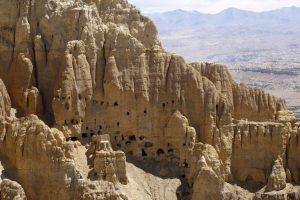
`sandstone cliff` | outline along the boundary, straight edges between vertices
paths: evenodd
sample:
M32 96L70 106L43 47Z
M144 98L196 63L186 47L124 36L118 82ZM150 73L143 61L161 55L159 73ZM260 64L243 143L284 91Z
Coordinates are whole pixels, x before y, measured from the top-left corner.
M155 26L152 21L141 15L139 10L124 0L70 0L66 1L52 0L0 0L0 79L0 121L0 156L3 167L3 176L19 183L9 184L1 189L0 194L12 187L13 195L26 195L28 199L137 199L141 197L151 199L202 199L275 198L279 196L298 195L294 191L300 179L298 151L298 140L299 126L292 113L286 110L284 100L276 98L259 89L250 88L233 80L225 66L212 63L186 63L182 57L166 52L160 44ZM156 176L147 175L134 168L137 166ZM132 173L137 173L142 180L133 177ZM135 166L131 166L126 161L126 156ZM16 109L16 116L11 110L11 106ZM137 197L131 190L137 190Z
M5 86L2 80L0 78L0 117L5 117L10 115L11 107L11 103L10 98L8 94Z

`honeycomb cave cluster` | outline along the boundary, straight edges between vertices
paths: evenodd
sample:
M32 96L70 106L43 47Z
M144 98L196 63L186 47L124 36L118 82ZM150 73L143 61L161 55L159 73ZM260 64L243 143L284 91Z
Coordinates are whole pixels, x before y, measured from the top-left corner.
M213 63L186 63L182 57L166 52L161 45L156 28L152 21L141 15L139 10L124 0L0 0L0 200L16 199L95 200L163 200L167 199L218 200L224 199L289 200L300 199L300 123L286 107L285 102L261 90L236 83L225 66Z

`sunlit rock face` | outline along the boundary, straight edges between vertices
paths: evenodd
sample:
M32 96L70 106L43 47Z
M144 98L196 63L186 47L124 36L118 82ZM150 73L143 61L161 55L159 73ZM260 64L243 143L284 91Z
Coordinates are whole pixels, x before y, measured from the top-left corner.
M8 1L0 0L0 116L0 145L2 176L15 182L4 182L0 192L1 196L34 199L178 199L209 199L258 198L268 192L272 192L271 197L277 198L279 192L292 195L293 183L299 183L298 133L299 125L291 112L286 110L284 101L262 91L235 82L225 66L212 63L187 63L179 56L166 52L160 44L155 25L137 9L123 0L72 0ZM138 166L133 166L127 162L126 157L130 157ZM259 185L259 190L248 189Z

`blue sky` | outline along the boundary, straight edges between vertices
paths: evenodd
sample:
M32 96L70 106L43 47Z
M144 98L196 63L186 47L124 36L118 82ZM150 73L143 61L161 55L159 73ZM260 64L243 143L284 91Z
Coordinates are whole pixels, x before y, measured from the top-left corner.
M131 3L135 5L143 11L141 12L159 12L173 10L177 9L192 10L197 10L201 12L208 13L216 13L221 11L227 8L231 8L231 7L248 10L257 11L264 11L271 10L283 7L296 6L300 7L300 0L127 0Z

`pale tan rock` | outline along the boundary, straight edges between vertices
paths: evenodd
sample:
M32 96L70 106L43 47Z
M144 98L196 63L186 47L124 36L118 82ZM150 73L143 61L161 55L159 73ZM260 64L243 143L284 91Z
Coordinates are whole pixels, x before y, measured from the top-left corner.
M272 171L268 179L267 186L266 190L269 191L278 191L284 189L286 186L286 174L283 166L283 162L281 157L279 157L275 162L273 166Z
M93 138L93 142L90 146L89 152L93 154L94 159L93 164L95 176L100 180L105 180L111 182L115 184L120 181L123 184L127 184L128 181L126 173L126 157L123 151L113 151L110 144L110 140L109 135L101 135L99 136L94 136Z
M300 154L299 135L300 131L299 124L295 124L294 128L291 131L290 140L287 148L288 152L288 161L287 159L288 168L291 174L292 181L298 183L299 183L300 179L300 172L299 170L300 162L298 158L299 152Z
M62 125L75 125L81 123L81 119L85 114L85 112L87 101L91 100L92 90L92 84L90 68L85 55L85 45L83 41L71 41L67 43L67 48L64 55L65 59L65 66L61 70L61 76L57 83L55 94L53 101L53 106L54 116L57 124Z
M234 110L233 117L237 119L247 119L253 121L265 121L272 120L276 119L276 113L282 109L286 110L285 109L285 104L284 100L275 98L275 97L267 93L262 90L255 88L251 88L243 84L238 85L234 83L233 88Z
M15 168L15 173L18 172L18 181L23 187L26 192L27 197L31 199L35 199L39 197L54 198L56 194L49 192L58 188L72 181L72 178L68 180L64 180L64 177L61 177L64 173L69 174L70 177L76 178L75 168L71 162L64 160L63 143L56 139L54 134L61 134L60 132L56 133L46 126L34 116L31 116L25 119L17 119L10 123L0 127L4 128L4 130L0 131L3 135L1 135L1 143L0 148L1 154L8 158L9 164ZM70 199L70 190L67 189L59 194L63 198ZM61 170L54 171L57 166ZM32 177L36 177L36 181L32 181ZM57 146L60 142L61 146ZM48 176L49 173L53 175Z
M188 178L189 183L193 188L193 192L192 199L222 199L222 195L224 188L225 180L224 167L222 162L219 157L218 153L216 151L213 146L207 144L197 143L196 142L193 152L190 164L191 166Z
M180 179L176 178L161 178L141 169L130 163L127 163L126 166L129 182L125 185L120 185L120 189L128 198L128 200L138 200L142 199L147 200L151 200L155 199L160 200L176 200L180 198L178 195L178 191L182 184Z
M74 193L74 199L83 200L124 200L129 199L124 195L119 193L116 189L113 183L112 183L105 181L86 181L79 185L79 186Z
M18 110L19 116L25 116L31 114L37 114L42 117L42 102L40 94L37 88L33 87L34 83L33 66L30 59L26 57L24 53L18 54L16 59L13 63L8 74L8 82L7 84L8 90L11 95L12 100Z
M175 111L169 121L164 131L165 136L168 143L172 144L173 151L179 153L180 163L184 164L185 162L189 162L191 156L192 150L194 147L196 139L196 133L194 128L189 126L189 124L188 119L184 116L178 111Z
M229 72L226 67L226 66L213 63L206 63L202 62L204 63L191 63L190 65L194 68L203 76L207 78L212 82L213 82L216 87L218 91L225 95L232 108L233 102L233 89L234 81L229 73Z
M285 101L282 99L278 99L267 93L261 90L256 88L254 89L249 87L244 84L238 84L233 80L226 67L227 66L211 63L194 63L189 64L202 74L204 76L214 83L218 91L219 91L226 97L228 105L226 109L231 109L232 115L235 119L247 119L253 121L265 121L269 120L282 118L283 120L286 116L286 120L293 119L293 114L286 110L285 105Z
M157 31L152 21L141 15L139 10L124 0L76 0L10 1L0 0L0 77L5 83L0 82L0 110L2 117L0 127L0 151L11 165L9 169L17 169L18 175L17 180L23 187L29 199L41 198L46 199L118 199L123 198L117 189L119 182L127 183L127 177L131 177L134 183L120 186L132 197L131 188L139 189L138 198L145 196L149 199L175 199L174 191L179 183L175 180L170 187L162 180L145 176L144 184L127 174L125 153L141 161L151 159L171 163L182 168L194 190L193 199L220 199L240 196L229 194L240 190L226 182L238 183L259 182L266 185L268 180L276 188L284 182L283 178L278 178L276 159L280 156L291 174L291 181L299 182L300 171L298 136L299 128L292 113L286 110L284 101L262 91L238 84L233 80L225 66L212 63L195 63L187 64L182 57L166 52L162 47L157 35ZM11 104L17 109L17 116L27 116L35 113L48 124L58 129L51 129L35 117L31 116L19 119L9 116ZM111 139L111 145L92 139L108 133ZM167 170L162 169L160 175L168 175ZM86 154L85 144L92 154ZM156 186L150 181L157 181L161 183ZM237 121L248 118L251 122ZM165 196L162 189L169 189ZM8 87L6 93L4 84ZM95 170L97 176L92 175ZM96 177L96 181L90 181Z
M195 181L193 185L193 194L192 199L208 199L217 200L222 199L222 192L224 185L224 180L215 173L212 168L208 167L206 163L205 156L201 157L199 165L200 165L200 170L196 177L195 176ZM205 186L205 187L202 186L206 185Z
M10 98L8 94L5 86L2 80L0 78L0 117L5 117L10 115L11 105L11 103Z
M289 127L283 124L279 123L266 122L260 123L254 122L240 121L235 128L235 136L233 145L232 164L232 173L234 178L240 181L250 181L259 182L265 184L267 183L268 176L271 174L273 166L278 156L285 158L286 151L286 147L289 135Z
M1 158L4 168L10 171L10 174L19 174L15 177L25 190L28 199L37 199L41 198L50 199L82 199L91 192L91 190L97 191L89 198L97 199L95 196L97 192L102 194L104 199L115 199L119 198L119 194L113 186L106 182L93 185L93 189L88 187L89 181L83 178L77 168L76 164L72 158L67 158L68 151L72 151L76 148L68 148L68 144L65 139L63 133L55 129L50 129L35 116L31 115L25 118L14 119L10 122L1 121L0 130L1 135L0 148L0 152L6 159ZM73 154L72 152L68 154Z
M1 200L25 200L27 199L24 191L21 185L20 186L17 182L6 179L5 179L1 182L0 183L0 196Z
M37 2L34 8L27 0L20 7L22 14L11 19L20 22L15 28L11 22L12 28L17 29L18 45L16 45L17 52L23 54L25 58L19 59L19 54L15 54L12 66L2 66L10 69L12 74L15 69L16 63L26 62L27 72L17 79L22 80L22 89L36 87L43 98L45 117L50 122L60 126L67 125L74 129L74 134L78 134L93 123L94 129L99 126L94 123L97 114L88 110L95 111L101 102L113 104L121 99L126 104L120 107L133 108L136 103L140 104L145 100L143 107L151 107L151 115L160 115L161 107L165 104L165 118L176 109L182 111L198 132L204 132L198 136L201 141L213 144L211 140L218 130L214 130L214 126L226 132L228 131L219 123L230 124L233 102L235 91L232 87L236 85L224 66L208 63L197 66L198 64L187 65L182 58L165 52L161 47L157 34L156 28L150 20L140 14L138 10L126 2L114 1L102 1L76 2L71 0L67 3L56 1ZM152 121L152 131L147 128L141 128L138 132L150 132L154 134L163 129L165 124L161 124L159 119ZM262 113L269 112L268 109L273 109L272 117L275 112L273 106L267 104L259 107L267 111L260 112L255 106L250 106L248 110ZM117 83L119 91L113 90L108 86L111 78ZM13 98L13 102L19 105L20 109L24 107L20 102L24 97ZM228 159L229 147L226 146L223 160ZM130 129L131 133L142 121L138 115L138 120L135 126ZM122 90L130 91L130 93L111 96L112 93L119 94ZM30 18L27 13L30 8L35 18ZM121 116L127 112L122 109L117 115ZM202 113L206 113L200 120L197 116ZM238 111L244 105L235 105ZM196 92L189 94L185 92L191 90ZM244 112L245 118L248 118L248 112ZM102 123L102 119L97 119L98 123ZM238 114L238 118L243 117L243 114ZM34 99L33 105L39 101ZM195 102L191 99L201 99ZM110 70L112 75L107 77ZM71 72L73 66L75 71ZM7 75L2 73L1 77ZM29 37L30 33L34 37ZM33 64L35 69L31 69ZM34 44L34 48L30 45Z
M296 119L296 118L293 112L286 110L281 110L277 112L276 119L280 121L285 121L289 122L287 121L292 121Z
M193 149L193 153L191 157L191 166L189 175L188 179L190 184L194 184L192 183L197 179L197 175L201 169L202 165L205 159L205 165L206 165L212 169L217 176L224 179L224 175L223 173L224 167L222 162L220 159L218 154L213 146L207 144L197 143L196 143L194 148Z

